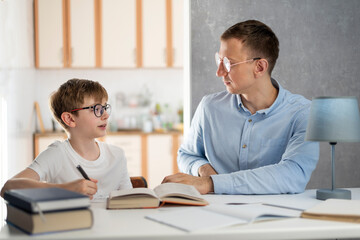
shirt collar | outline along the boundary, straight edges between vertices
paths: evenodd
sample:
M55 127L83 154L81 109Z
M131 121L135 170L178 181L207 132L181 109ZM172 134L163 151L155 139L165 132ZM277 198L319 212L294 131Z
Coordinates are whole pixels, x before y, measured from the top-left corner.
M267 115L268 114L274 109L282 102L284 95L284 90L282 87L275 79L271 78L272 85L279 90L278 93L277 97L274 102L269 108L259 110L255 113L263 114ZM238 103L239 109L241 108L246 112L250 113L250 112L243 104L241 98L239 94L236 95L236 96Z

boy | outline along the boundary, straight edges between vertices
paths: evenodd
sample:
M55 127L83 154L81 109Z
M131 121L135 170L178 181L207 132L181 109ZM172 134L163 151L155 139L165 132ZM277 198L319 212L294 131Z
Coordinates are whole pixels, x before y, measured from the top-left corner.
M59 89L50 96L50 107L54 117L62 126L66 131L68 135L68 139L62 142L57 141L52 144L35 159L31 165L6 182L1 191L1 197L6 190L20 188L58 187L88 195L90 199L107 197L112 190L121 189L132 188L127 169L126 159L123 150L117 147L101 142L99 142L94 139L105 136L107 123L110 114L111 108L107 103L108 95L105 89L97 82L79 79L72 79L61 85ZM89 176L91 180L85 180L76 167L80 165Z

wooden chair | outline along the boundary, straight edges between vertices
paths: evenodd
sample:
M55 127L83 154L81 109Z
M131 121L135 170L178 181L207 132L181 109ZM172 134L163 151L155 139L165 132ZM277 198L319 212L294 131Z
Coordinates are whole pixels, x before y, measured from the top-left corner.
M133 188L146 188L148 187L147 182L145 178L141 176L133 176L135 177L130 177L130 178Z

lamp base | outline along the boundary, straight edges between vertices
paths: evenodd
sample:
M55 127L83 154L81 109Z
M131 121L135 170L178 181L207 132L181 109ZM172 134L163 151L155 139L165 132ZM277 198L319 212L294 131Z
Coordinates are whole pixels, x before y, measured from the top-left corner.
M329 189L318 189L316 193L316 198L320 200L324 200L332 198L339 199L351 199L351 192L350 190L340 189L333 189L335 190Z

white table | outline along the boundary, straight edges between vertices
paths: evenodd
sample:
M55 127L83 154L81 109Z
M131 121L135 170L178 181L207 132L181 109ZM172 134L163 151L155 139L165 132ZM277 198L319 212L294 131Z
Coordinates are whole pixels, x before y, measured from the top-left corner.
M35 236L29 236L14 228L6 224L1 228L0 239L145 239L173 239L219 239L223 240L228 239L331 239L360 238L360 224L347 223L331 221L325 221L297 218L283 219L279 220L259 222L251 224L233 226L219 229L215 229L207 231L189 233L143 218L147 215L158 212L179 210L179 207L165 207L157 209L108 210L105 209L105 203L92 203L92 208L94 215L94 226L90 229L73 231ZM289 195L207 195L203 196L212 204L234 202L261 202L305 209L313 206L321 201L315 199L315 190L308 190L301 194ZM360 188L352 188L352 199L360 200Z

